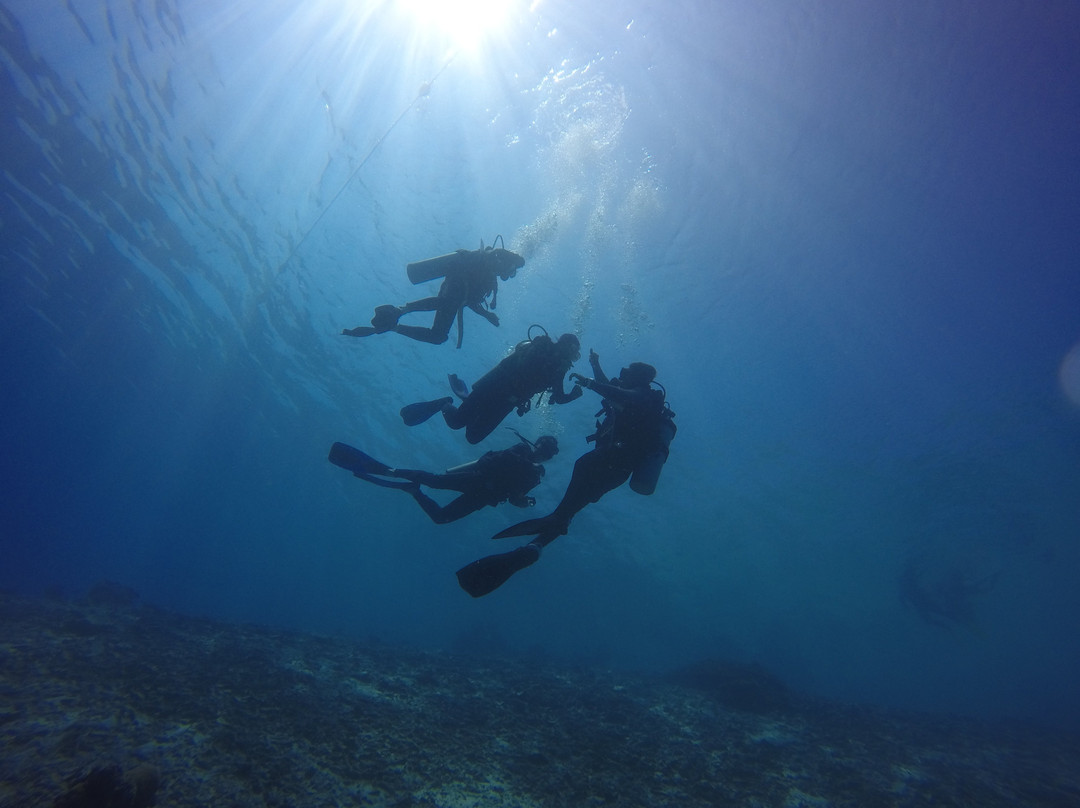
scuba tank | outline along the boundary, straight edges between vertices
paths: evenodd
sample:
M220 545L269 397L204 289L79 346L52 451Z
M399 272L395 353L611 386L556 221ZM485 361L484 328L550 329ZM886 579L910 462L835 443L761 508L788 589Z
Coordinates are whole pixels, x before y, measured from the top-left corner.
M676 433L676 428L671 417L664 417L661 423L657 427L657 446L637 465L632 474L629 483L630 488L636 493L643 495L650 495L654 492L664 465L668 457L670 444Z
M477 459L446 469L444 473L447 474L470 474L478 468L480 460L478 457Z
M535 361L526 359L537 346L546 351L554 344L545 328L539 324L533 323L527 330L527 338L516 345L510 355L502 361L508 362L507 369L516 380L521 378L522 367L528 361ZM529 394L528 397L523 397L516 406L518 417L524 416L532 407L533 394ZM534 328L539 329L542 333L534 337L532 333ZM543 398L543 392L541 391L537 400L538 406Z
M663 467L669 455L669 447L677 431L674 421L675 414L667 404L665 399L662 410L657 416L653 447L637 465L632 473L629 483L631 490L642 495L651 495L655 490ZM663 392L666 400L666 392L660 384L656 382Z
M481 457L471 461L446 469L444 474L456 474L471 473L477 470L483 459L490 455L499 454L502 452L488 452ZM536 450L537 444L521 435L517 430L510 427L506 427L517 436L519 443L529 447L530 450Z
M460 249L453 252L416 262L409 263L406 268L409 279L414 285L423 283L444 277L465 260L472 252L468 250ZM501 242L505 245L502 235L497 235L491 246L485 247L482 239L479 252L484 253L491 253L497 249L495 245Z
M459 250L454 252L408 264L406 269L409 280L415 285L445 277L450 272L463 260L461 255L469 253L465 250Z

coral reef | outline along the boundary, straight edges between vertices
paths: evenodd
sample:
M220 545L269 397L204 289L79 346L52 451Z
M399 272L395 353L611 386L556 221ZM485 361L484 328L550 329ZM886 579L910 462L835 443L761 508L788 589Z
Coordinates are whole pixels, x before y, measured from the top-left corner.
M706 659L689 664L670 673L664 678L668 681L705 692L728 708L759 714L766 714L787 709L792 705L786 686L759 665L720 659Z
M54 802L54 808L148 808L154 805L159 782L159 775L156 768L147 764L140 764L126 774L117 765L97 766L75 780L67 790Z
M79 796L101 795L119 805L207 806L361 806L465 808L591 806L918 806L922 805L1049 806L1080 804L1080 739L1017 726L984 726L971 720L880 712L792 698L781 704L762 671L715 664L702 672L712 688L691 687L602 671L569 670L520 659L427 653L190 618L138 605L50 601L0 595L0 806L80 806ZM733 710L717 693L734 692L741 707ZM730 683L753 679L750 689Z

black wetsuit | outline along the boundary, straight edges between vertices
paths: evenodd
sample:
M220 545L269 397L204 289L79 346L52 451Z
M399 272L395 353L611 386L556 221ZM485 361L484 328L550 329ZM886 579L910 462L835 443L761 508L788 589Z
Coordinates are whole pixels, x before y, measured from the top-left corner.
M534 395L550 390L550 401L557 404L569 403L582 395L581 388L576 384L568 394L564 389L564 376L573 364L573 359L562 346L544 335L519 344L512 353L476 382L472 390L459 406L447 406L442 409L444 420L453 429L465 428L467 442L475 444L486 438L516 407L523 415Z
M671 411L666 408L663 393L648 386L624 388L615 383L593 380L589 386L604 397L602 413L604 417L591 440L595 438L595 448L583 455L576 461L570 482L559 505L547 516L520 523L500 532L495 538L514 536L537 535L532 543L540 548L567 532L572 518L588 504L597 502L604 494L622 485L658 451L665 460L668 452L667 445L674 433Z
M394 331L413 339L434 344L440 344L446 341L454 321L465 308L469 308L498 326L498 319L487 307L487 297L491 297L490 309L494 309L497 297L498 271L502 265L499 261L501 251L491 250L457 250L460 259L446 275L441 285L437 296L410 302L403 307L402 314L420 311L436 311L431 328L398 324Z
M593 381L590 388L603 396L604 417L595 433L595 447L576 461L570 483L561 501L551 516L563 526L568 526L573 516L588 504L597 502L604 494L624 484L647 457L659 448L658 423L664 416L664 396L660 391L646 387L625 389L612 384Z
M506 501L518 507L527 507L534 503L526 494L542 480L544 466L533 462L531 448L520 443L507 449L487 452L476 461L460 469L439 473L416 470L394 469L393 476L435 489L459 491L461 495L445 506L441 506L434 500L417 489L408 491L433 521L442 524L460 519L484 507L495 506Z
M494 313L499 278L508 279L525 263L522 257L506 249L488 247L473 251L460 249L454 253L431 260L437 261L444 277L438 295L407 303L403 306L383 305L377 307L369 325L344 330L343 334L355 337L366 337L391 331L416 340L433 344L440 344L446 341L455 318L458 319L458 348L463 340L463 310L468 307L498 327L500 321ZM434 311L435 316L431 327L398 324L398 320L406 313ZM422 279L434 279L438 274Z

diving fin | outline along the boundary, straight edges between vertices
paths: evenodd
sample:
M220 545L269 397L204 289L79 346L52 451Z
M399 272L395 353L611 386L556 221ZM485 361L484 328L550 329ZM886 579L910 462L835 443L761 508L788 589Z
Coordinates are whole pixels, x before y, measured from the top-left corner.
M379 486L389 488L408 491L411 493L419 493L420 489L418 483L405 480L388 480L381 477L374 476L370 473L358 472L354 471L354 476Z
M392 330L396 327L401 316L405 313L403 307L386 304L377 306L371 319L371 323L374 333L384 333Z
M363 452L349 445L336 441L331 447L328 458L331 463L351 471L357 474L380 474L385 475L390 473L392 469Z
M403 308L392 305L381 305L376 307L374 314L371 320L371 326L361 326L351 329L343 329L342 334L354 337L365 337L394 330L400 318L404 312Z
M498 539L521 536L538 535L547 533L556 536L565 534L567 529L550 516L546 516L523 521L507 528L494 535L492 539Z
M509 552L481 558L458 570L456 574L461 588L473 597L477 598L490 593L507 581L513 574L533 564L540 558L541 549L538 545L530 543Z
M452 392L459 398L464 401L469 395L469 389L467 383L462 380L455 374L449 374L448 379Z
M453 399L447 396L442 398L430 401L419 402L402 407L399 413L404 423L408 426L413 426L423 423L441 411L448 405L453 403Z

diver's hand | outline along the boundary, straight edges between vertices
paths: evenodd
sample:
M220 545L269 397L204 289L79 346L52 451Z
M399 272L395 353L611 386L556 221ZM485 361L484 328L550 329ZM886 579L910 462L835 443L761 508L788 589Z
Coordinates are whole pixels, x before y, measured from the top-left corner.
M587 389L591 388L592 380L577 373L570 373L569 378L571 381Z
M595 363L599 362L599 355L592 349L590 349L589 358L590 365L595 365Z

